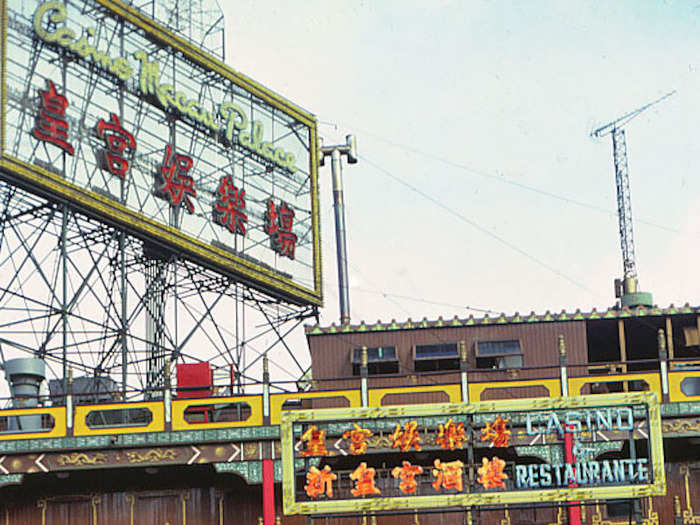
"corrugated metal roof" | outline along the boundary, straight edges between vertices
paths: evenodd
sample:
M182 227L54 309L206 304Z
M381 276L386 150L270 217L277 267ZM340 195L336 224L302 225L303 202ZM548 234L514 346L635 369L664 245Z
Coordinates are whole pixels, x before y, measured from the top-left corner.
M672 303L669 307L661 308L655 306L650 308L640 307L631 309L626 307L618 309L610 308L604 311L599 311L595 308L589 312L581 312L579 308L574 312L567 312L563 310L559 313L553 313L548 310L543 314L537 314L533 311L528 315L522 315L517 312L509 316L502 312L499 316L490 316L486 314L482 317L475 318L472 314L466 318L455 317L451 319L445 319L441 316L436 320L429 320L425 318L420 321L414 321L410 318L402 322L392 319L388 324L379 320L371 325L362 320L360 324L338 325L334 323L327 327L323 327L319 325L305 325L306 336L329 334L346 333L359 333L385 331L450 327L483 326L493 324L517 324L562 321L574 321L674 315L687 314L700 314L700 306L691 306L687 303L681 307L675 307Z

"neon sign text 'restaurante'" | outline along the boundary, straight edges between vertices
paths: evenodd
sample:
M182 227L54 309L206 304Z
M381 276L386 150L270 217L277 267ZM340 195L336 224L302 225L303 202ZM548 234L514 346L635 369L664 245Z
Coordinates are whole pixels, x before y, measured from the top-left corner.
M159 65L158 61L149 61L145 51L139 50L132 54L140 62L139 89L143 96L152 97L165 109L173 109L224 138L227 143L233 144L236 131L241 146L257 154L292 173L296 171L294 154L263 140L263 124L258 120L249 121L243 109L232 102L225 102L219 105L218 112L213 113L199 105L197 100L189 99L184 92L175 90L175 86L160 82ZM44 18L56 24L67 21L67 13L65 5L58 1L49 1L40 5L34 14L33 27L38 37L45 42L55 44L72 52L84 59L90 59L94 64L125 82L132 78L134 70L125 57L111 57L88 42L89 38L95 35L95 28L86 28L87 35L78 38L73 30L64 26L59 26L50 31L44 28Z

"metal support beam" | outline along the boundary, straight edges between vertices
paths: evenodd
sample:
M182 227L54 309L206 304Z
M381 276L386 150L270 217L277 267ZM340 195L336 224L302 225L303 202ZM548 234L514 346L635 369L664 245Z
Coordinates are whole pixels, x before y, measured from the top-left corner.
M349 164L357 163L356 143L354 135L347 135L345 145L327 146L320 145L320 160L323 167L325 157L330 156L332 161L332 177L335 215L336 241L340 311L340 324L350 324L350 311L346 240L344 202L343 196L342 173L341 156L346 154Z

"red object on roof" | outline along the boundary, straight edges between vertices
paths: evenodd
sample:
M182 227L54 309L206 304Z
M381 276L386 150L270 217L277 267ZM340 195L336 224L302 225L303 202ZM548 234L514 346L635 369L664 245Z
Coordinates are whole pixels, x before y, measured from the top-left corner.
M202 362L200 363L189 363L177 364L176 372L177 380L177 397L184 398L211 397L213 394L213 373L209 362Z

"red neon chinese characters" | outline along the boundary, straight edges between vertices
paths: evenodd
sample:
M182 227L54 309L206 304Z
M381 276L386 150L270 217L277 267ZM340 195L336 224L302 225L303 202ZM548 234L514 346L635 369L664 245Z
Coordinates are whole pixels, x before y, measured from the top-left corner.
M332 482L337 479L337 475L332 473L331 472L331 467L327 465L321 470L314 466L311 466L308 473L306 475L307 483L304 488L308 496L312 498L316 498L324 492L328 498L333 498L333 493Z
M433 475L436 479L432 485L435 490L439 491L441 487L445 489L455 489L459 492L462 492L463 488L463 483L462 476L464 464L459 460L443 463L437 458L434 462L435 468L431 470Z
M196 197L196 191L194 187L194 179L188 174L193 165L192 159L188 156L174 152L169 143L166 147L164 160L161 169L159 179L160 184L156 189L155 195L168 201L173 207L179 207L183 203L190 214L194 213L194 206L189 197L189 195Z
M497 457L493 457L491 461L484 457L482 460L482 466L477 471L479 477L477 480L483 487L487 489L499 487L501 488L505 488L504 480L509 478L504 472L505 462Z
M47 78L48 90L39 90L41 97L41 107L32 133L38 140L49 142L59 147L70 155L74 155L74 148L67 140L69 126L65 115L68 104L66 97L57 93L54 83Z
M358 425L359 424L353 423L354 428L343 433L343 439L350 439L350 444L349 449L352 455L357 455L365 453L368 447L366 439L374 434L368 429L363 428Z
M406 452L410 450L414 447L418 451L422 450L420 445L421 439L418 433L416 421L411 421L404 424L403 431L398 423L395 430L389 437L392 441L391 448L399 448L402 452Z
M375 477L376 473L374 468L368 468L366 462L362 462L353 472L350 476L351 479L355 481L355 488L351 489L352 496L359 496L377 494L381 494L381 490L375 486Z
M415 476L423 473L423 468L418 465L411 465L411 463L407 461L402 461L402 467L395 467L392 471L392 476L395 478L400 479L399 487L402 492L408 494L415 493L417 487L417 481L415 480Z
M97 125L97 132L99 137L105 140L107 148L104 153L108 170L113 174L118 176L124 179L129 167L129 162L124 155L132 155L136 148L136 142L133 136L123 128L116 114L111 113L109 123L102 118Z
M444 425L440 423L436 443L444 449L454 450L456 448L462 448L462 444L466 439L464 423L455 424L450 417Z
M214 216L215 222L228 228L233 233L239 233L244 236L246 232L247 215L244 211L246 207L245 199L245 190L236 188L230 175L221 177L219 186L217 190L218 195L214 207L215 211Z
M506 425L509 419L503 419L499 416L492 422L487 422L485 427L481 431L481 441L490 441L493 446L500 447L508 447L511 431L506 429Z
M301 456L326 456L330 455L325 446L325 431L317 428L316 425L311 425L301 436L301 440L305 442L306 446L305 450L301 451Z
M265 230L270 236L272 249L282 256L286 256L293 260L295 257L295 248L297 240L296 234L292 233L292 229L295 213L285 201L281 201L277 208L272 200L268 200L267 205L267 210L265 214Z

